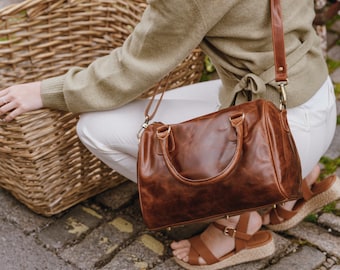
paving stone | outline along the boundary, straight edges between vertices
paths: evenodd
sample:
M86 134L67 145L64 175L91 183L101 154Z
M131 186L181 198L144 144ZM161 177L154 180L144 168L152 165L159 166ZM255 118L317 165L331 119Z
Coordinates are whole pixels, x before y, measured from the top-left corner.
M327 55L330 59L337 61L340 61L340 45L335 45L337 46L334 46L328 50Z
M336 204L335 208L338 212L340 209L340 202L339 200Z
M151 269L154 270L182 270L183 268L178 265L172 258L169 259L164 262L165 263L160 264L153 268Z
M339 35L336 33L329 32L328 34L327 32L327 47L330 48L339 40Z
M336 265L332 267L331 270L340 270L340 265Z
M340 217L337 216L333 214L329 213L324 213L318 218L318 222L322 225L329 228L333 231L340 232Z
M119 252L109 264L102 268L102 270L113 270L111 269L129 270L136 269L136 270L153 268L155 266L163 263L162 258L165 254L165 248L164 244L153 236L149 234L144 234L139 237L130 245L126 248Z
M331 25L330 30L339 34L340 34L340 20L336 20L336 22L335 22Z
M121 245L126 241L138 233L144 227L139 223L135 222L133 218L124 216L118 216L113 220L103 224L94 230L83 240L78 244L69 248L64 249L60 254L61 258L72 263L81 269L93 269L98 266L105 265L107 262Z
M340 68L338 68L330 75L333 82L336 83L340 83Z
M340 258L340 238L329 234L326 230L311 223L307 222L302 222L297 226L291 229L286 232L288 234L305 240L331 255L333 255Z
M68 270L77 269L67 264L53 253L46 250L41 246L36 243L34 237L26 235L18 228L8 223L0 222L0 247L0 268L4 270L24 270L57 269Z
M324 262L322 266L326 268L327 269L329 269L335 265L338 260L335 258L336 259L332 258L327 258L325 262Z
M77 206L71 209L71 211L62 217L38 234L38 237L42 243L43 243L49 248L59 249L67 244L80 240L83 236L93 229L98 226L102 219L102 216L97 213L93 210L80 205Z
M290 254L287 256L281 259L278 263L267 268L265 269L272 270L285 270L290 269L295 270L309 270L314 269L322 264L323 262L326 258L324 254L315 248L314 248L307 246L303 246L301 249L294 253ZM300 259L303 258L303 260Z
M114 188L111 189L97 196L96 196L95 200L100 203L114 210L118 209L132 201L132 200L138 196L138 189L136 183L127 180L127 181Z
M0 202L1 200L0 216L12 223L16 224L26 233L30 233L36 231L40 231L44 227L50 223L53 222L53 218L46 218L34 213L24 205L22 204L6 191L0 188Z
M340 153L340 125L337 125L334 138L333 139L330 146L324 155L326 157L328 157L332 159L338 158Z

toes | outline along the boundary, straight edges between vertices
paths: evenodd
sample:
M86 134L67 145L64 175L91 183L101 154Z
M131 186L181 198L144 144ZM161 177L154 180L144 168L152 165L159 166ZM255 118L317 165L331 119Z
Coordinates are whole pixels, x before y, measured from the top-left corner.
M185 249L178 251L179 250L174 251L173 254L176 257L181 260L185 261L185 259L188 259L189 250L188 249L184 250Z
M190 251L190 247L186 247L182 248L174 249L172 253L173 253L173 255L177 257L180 256L182 258L186 256L188 256L188 255Z
M190 242L187 240L182 240L178 242L173 241L175 242L172 242L170 246L173 250L178 249L185 248L189 248L190 246Z
M173 250L173 252L172 252L175 257L185 262L188 262L189 258L188 256L190 251L190 242L187 240L182 240L178 242L172 242L171 245L170 245Z

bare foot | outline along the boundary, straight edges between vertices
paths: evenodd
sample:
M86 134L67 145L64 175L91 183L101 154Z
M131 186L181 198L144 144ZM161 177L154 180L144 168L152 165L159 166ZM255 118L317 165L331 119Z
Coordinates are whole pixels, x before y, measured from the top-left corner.
M315 182L319 176L320 172L320 168L317 164L313 169L303 180L304 181L306 181L308 186L311 187ZM296 201L297 200L292 200L294 201L289 201L283 204L282 207L287 210L292 210L295 205ZM270 223L270 219L269 214L268 214L263 217L263 225L267 225Z
M229 236L220 233L222 232L213 225L209 225L207 229L201 234L201 238L208 248L216 258L219 258L233 250L235 247L235 239ZM171 247L173 250L173 255L187 263L189 259L190 243L188 240L182 240L178 242L172 242ZM251 235L257 232L261 228L262 222L261 216L256 212L251 212L248 226L247 233ZM220 219L215 222L232 229L235 229L238 223L240 216L236 216L226 219ZM200 264L207 264L200 256L199 261Z

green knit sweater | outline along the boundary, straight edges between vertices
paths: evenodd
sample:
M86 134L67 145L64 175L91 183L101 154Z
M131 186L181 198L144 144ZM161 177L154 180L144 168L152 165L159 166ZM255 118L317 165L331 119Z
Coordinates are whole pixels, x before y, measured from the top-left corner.
M179 64L198 44L212 60L223 83L223 88L220 92L220 99L223 107L229 106L236 91L245 88L252 90L254 98L266 98L278 103L278 96L274 79L274 72L269 71L264 77L259 75L273 66L272 40L270 17L270 0L148 0L148 6L141 20L124 44L107 55L96 60L86 68L73 67L65 75L48 79L42 82L41 96L45 107L75 112L81 112L114 109L134 100ZM284 21L285 41L289 82L287 89L288 107L294 107L307 101L319 88L326 79L328 72L320 47L320 41L312 26L314 15L313 0L281 0Z

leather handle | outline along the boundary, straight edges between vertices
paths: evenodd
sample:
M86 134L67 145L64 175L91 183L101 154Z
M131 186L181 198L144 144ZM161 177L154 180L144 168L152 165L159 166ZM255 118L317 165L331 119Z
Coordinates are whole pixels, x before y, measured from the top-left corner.
M164 159L166 165L169 171L174 177L176 179L186 184L193 185L206 185L211 184L214 182L225 180L225 177L229 175L239 163L239 161L242 155L242 150L244 134L244 114L242 114L234 117L230 118L231 125L235 128L236 134L236 147L234 155L231 161L220 173L215 176L207 178L199 179L192 179L185 177L179 173L171 161L168 148L169 143L169 139L171 131L171 127L165 128L165 136L161 135L157 136L160 142L162 155Z

